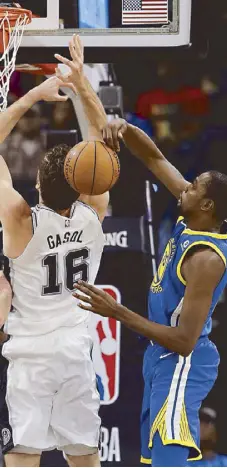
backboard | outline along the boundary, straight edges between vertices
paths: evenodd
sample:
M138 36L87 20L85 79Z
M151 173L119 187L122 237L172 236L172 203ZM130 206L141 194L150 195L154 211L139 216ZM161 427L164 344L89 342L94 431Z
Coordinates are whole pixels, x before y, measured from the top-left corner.
M73 33L77 32L82 35L85 47L92 48L121 48L158 47L172 47L190 44L191 4L191 0L38 0L21 0L20 4L25 7L29 7L40 18L34 18L31 24L27 27L22 43L22 48L64 48L68 46L69 39Z

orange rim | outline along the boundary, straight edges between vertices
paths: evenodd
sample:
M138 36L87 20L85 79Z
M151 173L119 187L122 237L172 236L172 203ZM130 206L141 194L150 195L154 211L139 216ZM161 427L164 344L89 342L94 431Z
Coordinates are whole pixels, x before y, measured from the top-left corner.
M22 72L23 73L27 73L37 75L48 75L50 76L55 74L55 71L57 67L57 64L40 64L26 65L21 64L23 65L16 65L16 71Z
M21 8L12 8L0 7L0 19L4 19L6 17L8 18L11 26L15 26L17 20L19 16L23 16L21 15L27 16L27 23L29 24L32 20L32 12L29 10L28 10Z

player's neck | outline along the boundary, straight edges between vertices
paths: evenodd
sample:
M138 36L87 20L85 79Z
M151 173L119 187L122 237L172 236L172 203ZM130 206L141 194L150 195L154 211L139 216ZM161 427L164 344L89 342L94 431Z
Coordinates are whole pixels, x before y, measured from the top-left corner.
M70 215L71 207L63 210L56 210L56 214L57 213L62 216L65 217L70 217ZM47 208L50 208L51 210L51 208L44 204L42 200L41 199L40 197L39 203L40 205L47 206Z
M65 217L70 217L70 214L71 208L67 208L69 209L62 210L58 210L57 213L62 216Z
M186 220L187 226L188 228L192 230L197 231L211 232L220 233L220 225L218 224L215 225L213 220L209 219L208 220L205 216L204 218L200 216L200 217L191 218L188 220Z

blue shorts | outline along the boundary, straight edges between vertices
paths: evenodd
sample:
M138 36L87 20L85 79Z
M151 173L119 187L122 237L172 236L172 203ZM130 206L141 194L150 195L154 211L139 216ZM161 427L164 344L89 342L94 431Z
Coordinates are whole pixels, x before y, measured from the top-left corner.
M215 345L206 337L200 338L194 350L189 356L185 358L176 353L173 353L158 345L149 345L145 353L143 367L143 375L145 384L141 418L141 442L142 446L141 457L141 463L151 464L152 454L152 446L154 435L158 431L164 445L173 444L177 444L190 448L188 460L196 460L201 458L201 453L199 448L200 440L199 410L202 402L210 391L213 386L218 374L219 354Z

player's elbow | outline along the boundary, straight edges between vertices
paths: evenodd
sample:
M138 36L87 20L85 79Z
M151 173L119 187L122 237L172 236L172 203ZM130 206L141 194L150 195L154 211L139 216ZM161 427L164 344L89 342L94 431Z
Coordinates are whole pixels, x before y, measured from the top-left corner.
M183 329L182 331L179 326L178 331L179 332L178 339L178 352L181 356L186 357L188 357L192 352L196 343L196 340L191 336L187 333L185 333Z
M184 357L188 357L191 353L193 351L193 347L189 346L182 346L182 348L180 352L179 353L180 355Z
M195 346L196 342L195 340L190 337L184 337L186 336L182 337L181 346L181 348L179 354L183 356L184 357L188 357L192 352Z

